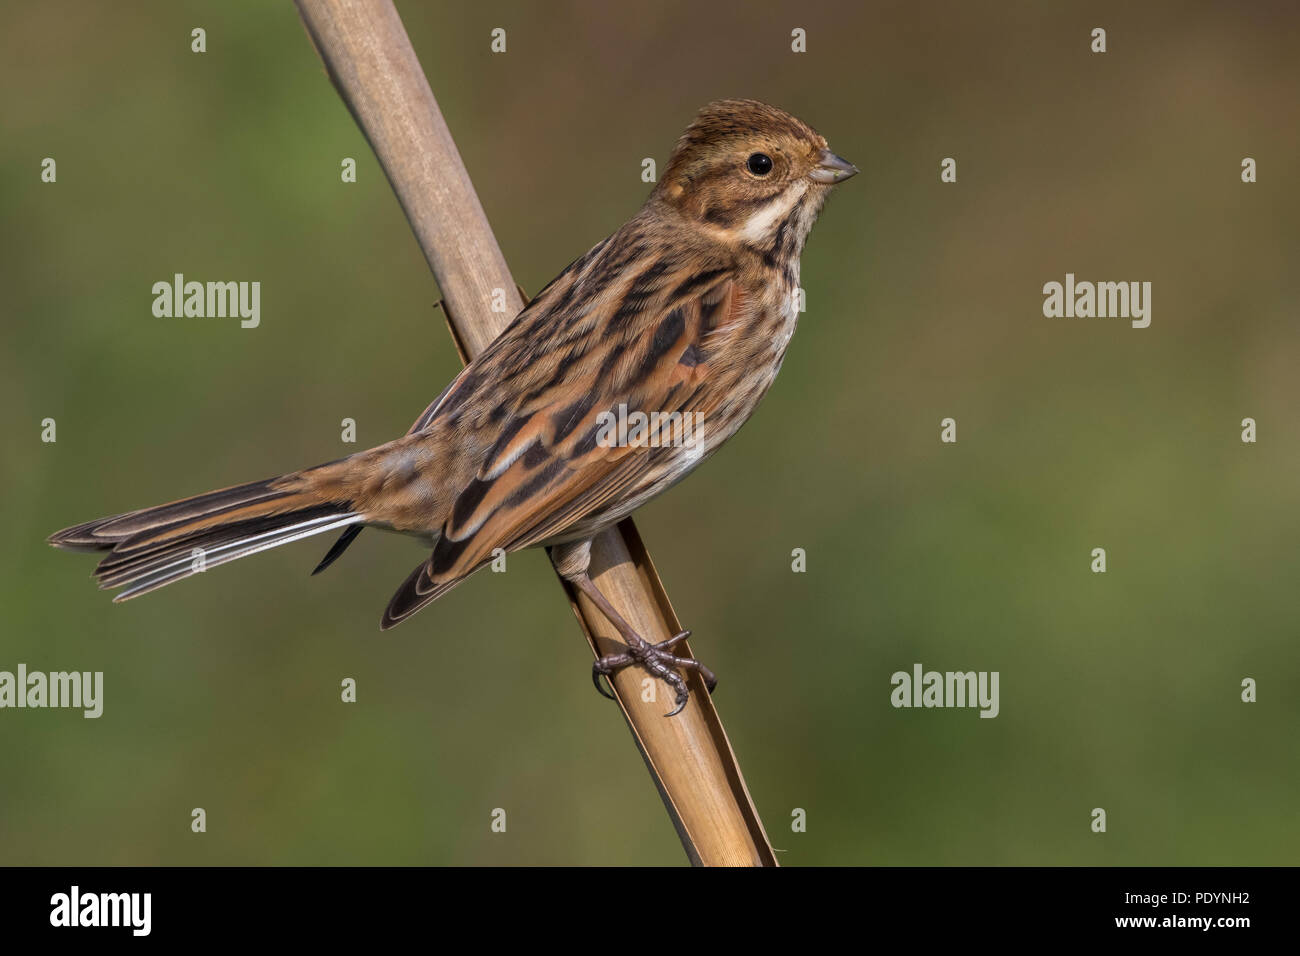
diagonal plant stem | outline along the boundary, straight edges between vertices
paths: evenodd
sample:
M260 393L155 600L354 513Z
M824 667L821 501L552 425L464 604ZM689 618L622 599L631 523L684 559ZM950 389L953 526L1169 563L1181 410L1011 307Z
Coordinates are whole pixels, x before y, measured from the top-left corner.
M300 16L335 86L373 148L410 223L444 297L449 324L463 359L477 355L502 331L524 304L496 241L447 126L391 0L296 0ZM692 701L675 719L664 718L665 701L642 701L640 671L630 667L612 678L615 695L692 863L706 865L776 866L776 861L715 708L698 673L687 673ZM592 550L591 578L620 614L647 640L660 642L681 629L661 582L631 520L598 535ZM570 603L595 654L615 653L624 646L613 627L591 603L566 585ZM508 315L491 311L493 293L506 296ZM692 656L686 643L677 653Z

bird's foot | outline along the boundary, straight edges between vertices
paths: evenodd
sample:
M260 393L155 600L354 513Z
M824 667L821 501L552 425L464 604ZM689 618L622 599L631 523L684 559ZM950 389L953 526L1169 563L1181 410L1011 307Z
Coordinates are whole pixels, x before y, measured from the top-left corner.
M698 671L711 694L717 683L717 678L706 666L694 659L674 655L671 650L690 635L690 631L685 630L655 645L632 633L626 651L602 656L593 663L592 674L593 683L601 694L611 699L616 699L602 684L601 677L607 678L625 667L639 666L647 673L672 687L675 694L675 708L664 716L673 717L684 709L689 699L689 688L679 669Z

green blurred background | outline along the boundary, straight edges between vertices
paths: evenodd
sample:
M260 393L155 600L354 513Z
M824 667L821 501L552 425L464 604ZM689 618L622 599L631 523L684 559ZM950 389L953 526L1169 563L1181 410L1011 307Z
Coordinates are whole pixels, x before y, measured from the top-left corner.
M698 106L722 95L765 98L808 120L864 172L832 197L802 259L808 309L775 390L742 434L694 478L639 512L639 524L699 655L723 676L716 700L771 838L785 864L1295 864L1300 797L1297 599L1300 541L1297 279L1297 10L1293 4L694 3L398 5L517 281L533 292L643 201L642 157L661 163ZM45 535L73 523L327 460L399 435L459 367L427 268L378 165L328 82L290 3L49 3L6 6L0 26L0 214L2 245L0 669L105 671L105 716L89 721L72 711L0 710L0 864L680 864L685 857L622 721L588 684L589 655L543 555L512 556L507 575L481 574L395 632L378 632L380 610L423 551L408 541L370 532L324 577L307 577L328 541L294 545L117 607L87 579L94 560L48 549ZM1000 671L1001 715L891 708L889 675L920 661L927 669ZM262 326L245 331L232 319L154 319L151 286L178 271L198 280L261 280ZM1043 318L1041 286L1069 272L1088 280L1151 280L1153 322ZM1107 548L1109 573L1089 573L1091 548ZM341 678L358 680L359 703L339 703ZM1107 28L1109 53L1089 52L1092 27ZM940 444L939 421L956 418L959 443ZM508 53L489 53L491 28L507 29ZM208 833L190 833L190 808L207 809ZM940 184L939 162L957 158L958 183ZM1258 160L1259 183L1240 182L1242 157ZM57 159L57 185L38 181L43 157ZM1258 444L1239 441L1244 416L1259 421ZM358 445L340 443L342 418L358 421ZM1108 810L1108 833L1090 832L1091 808ZM1239 701L1246 676L1259 681L1259 703ZM807 30L807 54L789 52L793 27ZM359 182L339 182L346 156L358 159ZM57 419L57 444L40 442L42 418ZM207 53L189 52L194 26L207 29ZM808 550L807 574L790 572L794 547ZM790 832L793 808L807 810L807 833ZM505 835L488 827L495 807L509 813Z

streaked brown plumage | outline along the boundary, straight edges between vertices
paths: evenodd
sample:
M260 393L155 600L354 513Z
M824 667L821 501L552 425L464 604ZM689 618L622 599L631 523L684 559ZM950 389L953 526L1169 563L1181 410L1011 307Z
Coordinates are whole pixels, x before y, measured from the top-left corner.
M799 255L830 186L857 171L828 150L824 138L793 116L754 100L724 100L706 106L680 139L658 186L634 218L570 265L536 297L503 334L461 372L401 439L332 463L66 529L50 537L51 544L68 549L110 551L95 571L102 588L124 588L114 599L122 601L239 557L325 531L347 529L317 570L331 563L366 524L428 538L434 549L395 593L381 621L384 629L404 620L491 560L494 550L556 544L557 567L608 614L629 644L629 652L596 662L594 677L634 662L674 686L679 711L687 695L677 668L696 665L669 653L680 637L657 647L642 641L594 588L586 574L591 537L675 483L715 451L746 421L775 378L796 323ZM598 414L627 411L694 413L703 424L699 447L629 445L615 448L597 439Z

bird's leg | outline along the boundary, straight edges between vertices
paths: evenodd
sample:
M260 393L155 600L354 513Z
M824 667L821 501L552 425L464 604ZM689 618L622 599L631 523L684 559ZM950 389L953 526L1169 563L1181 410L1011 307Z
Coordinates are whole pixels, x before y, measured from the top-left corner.
M611 699L615 699L601 684L601 676L608 677L625 667L637 665L651 675L667 683L675 691L675 707L667 716L674 716L683 710L689 699L688 685L676 668L697 670L711 694L717 683L717 677L699 661L671 654L672 649L690 635L690 631L683 631L657 644L646 641L631 627L599 590L588 574L591 541L558 546L553 549L556 567L564 577L590 599L621 635L627 645L627 651L600 657L593 663L592 678L597 690Z

